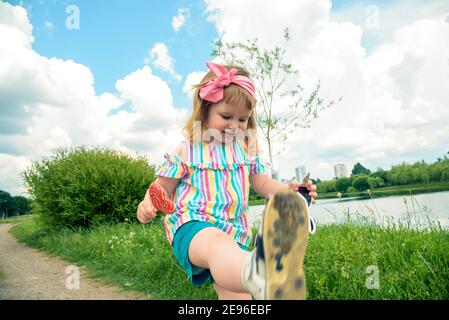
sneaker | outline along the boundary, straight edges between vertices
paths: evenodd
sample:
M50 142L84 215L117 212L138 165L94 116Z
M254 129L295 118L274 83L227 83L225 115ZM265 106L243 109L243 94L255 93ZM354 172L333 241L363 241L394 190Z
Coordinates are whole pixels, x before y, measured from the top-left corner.
M289 299L306 299L306 286L303 263L307 245L309 224L309 215L307 202L303 197L292 191L283 191L270 197L265 208L263 220L255 240L255 248L245 260L242 269L242 283L245 289L252 294L254 299L258 300Z
M298 192L299 196L303 198L303 199L307 204L308 208L310 208L312 204L312 198L309 194L309 192L306 187L301 185L298 190ZM309 215L309 232L310 234L314 234L316 231L316 224L314 220L310 214Z
M315 234L316 230L316 224L312 216L310 214L309 216L309 233L311 234Z
M312 204L312 198L309 194L309 191L306 186L307 183L310 178L310 171L303 179L302 183L299 187L298 192L300 196L302 196L307 203L308 208L310 208ZM310 214L309 217L309 233L313 235L316 231L316 224L314 220Z

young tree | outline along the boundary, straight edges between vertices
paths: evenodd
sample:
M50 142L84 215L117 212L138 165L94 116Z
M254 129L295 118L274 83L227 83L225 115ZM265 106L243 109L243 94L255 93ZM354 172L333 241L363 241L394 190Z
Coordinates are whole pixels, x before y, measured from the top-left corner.
M238 64L244 66L250 73L257 89L257 98L259 106L256 118L257 123L262 132L264 138L267 142L270 162L273 166L273 157L280 154L283 150L276 153L274 151L276 142L285 141L298 127L305 128L309 127L312 119L317 118L319 112L328 108L336 102L324 103L323 99L319 97L320 84L319 80L310 94L304 97L304 89L301 85L297 76L298 72L291 64L285 61L286 46L290 39L288 27L284 32L285 47L276 46L272 49L263 49L259 47L257 39L249 40L245 43L239 42L223 42L219 40L214 42L213 56L222 58L227 64ZM279 107L280 99L288 106L288 112L281 115L275 115L273 106Z

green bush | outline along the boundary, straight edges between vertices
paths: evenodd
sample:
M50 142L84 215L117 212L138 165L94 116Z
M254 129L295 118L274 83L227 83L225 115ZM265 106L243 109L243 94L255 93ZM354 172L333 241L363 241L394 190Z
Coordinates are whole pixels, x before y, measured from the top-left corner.
M336 190L336 182L335 180L331 180L329 181L321 181L317 186L317 192L320 193L335 192Z
M379 188L380 187L384 187L385 185L385 184L382 178L378 177L368 177L367 181L371 189Z
M92 149L81 147L76 149L58 149L52 158L38 162L34 162L23 174L26 185L33 201L32 206L33 212L39 215L43 223L49 227L58 229L69 228L88 227L104 223L116 223L134 219L137 206L143 197L148 186L155 179L155 171L153 166L149 165L145 157L133 158L121 152L96 148Z
M353 180L352 185L353 187L359 191L363 191L368 189L370 186L368 182L368 176L364 175L361 175L359 176Z
M347 192L348 188L352 186L351 181L349 178L345 177L338 179L335 184L335 187L338 192L345 193Z

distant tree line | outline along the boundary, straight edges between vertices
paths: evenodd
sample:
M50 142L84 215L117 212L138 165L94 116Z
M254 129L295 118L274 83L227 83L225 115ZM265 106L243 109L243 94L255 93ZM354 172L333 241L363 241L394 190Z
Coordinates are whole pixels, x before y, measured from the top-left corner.
M30 208L29 201L27 198L20 196L16 196L12 197L8 192L0 190L0 218L5 218L10 217L17 216L30 213Z
M446 154L443 158L439 158L435 163L428 164L423 161L412 164L403 163L398 165L392 166L391 170L385 170L378 168L376 172L372 172L359 163L355 165L351 172L351 176L332 180L322 181L317 181L318 193L335 192L339 192L343 193L350 192L356 192L388 186L393 186L413 184L421 184L441 182L449 182L449 160Z

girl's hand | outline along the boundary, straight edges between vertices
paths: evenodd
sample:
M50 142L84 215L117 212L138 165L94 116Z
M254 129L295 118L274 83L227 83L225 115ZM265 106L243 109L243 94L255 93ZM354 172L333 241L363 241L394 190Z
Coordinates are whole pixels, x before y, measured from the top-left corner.
M175 211L175 207L173 201L167 196L167 192L165 188L158 183L154 182L149 186L148 193L149 195L154 208L158 211L160 211L166 214L170 214L174 212Z
M138 205L137 214L137 219L142 223L147 223L153 219L156 215L157 211L153 205L148 192L146 192L144 200Z
M317 195L316 191L317 189L316 184L315 186L311 180L308 180L305 186L309 192L309 194L312 198L312 203L316 203L316 199ZM294 191L298 191L298 190L301 185L302 184L295 180L294 180L289 183L290 188Z

